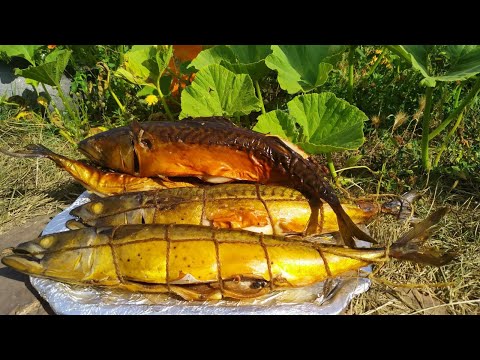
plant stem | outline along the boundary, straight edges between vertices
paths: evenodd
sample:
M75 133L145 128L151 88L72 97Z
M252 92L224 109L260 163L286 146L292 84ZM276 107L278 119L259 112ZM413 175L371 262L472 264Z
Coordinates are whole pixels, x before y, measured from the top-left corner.
M354 74L354 56L355 46L350 46L350 49L348 57L349 66L349 70L348 89L347 98L350 103L352 103L353 99L353 94Z
M166 101L164 98L164 96L160 88L160 75L157 80L157 90L159 94L160 99L162 103L168 118L169 118L170 121L174 121L174 119Z
M462 121L464 112L462 112L457 119L457 120L450 132L447 134L437 155L434 162L434 167L438 166L439 161L442 154L445 150L446 149L451 138L458 127ZM463 82L454 89L454 109L458 107L459 98L462 90Z
M464 113L463 111L458 117L456 122L453 127L450 131L445 138L443 143L435 159L434 164L435 167L438 166L439 161L442 154L446 149L451 139L451 138L457 129L463 119Z
M326 155L327 159L327 163L328 167L333 179L336 180L338 176L336 172L335 167L333 163L332 157L331 153L327 153Z
M56 84L57 92L62 101L63 102L66 109L72 120L74 121L78 119L78 117L74 112L71 107L61 88L60 84Z
M429 134L429 127L431 118L432 96L434 88L430 87L427 87L425 95L426 99L426 103L423 117L422 130L422 147L421 145L422 153L422 163L424 168L428 171L430 170L430 166L428 154Z
M258 98L260 99L261 105L262 114L266 114L266 111L264 106L263 99L260 88L258 80L255 80L255 86Z
M405 50L396 48L395 46L391 45L384 46L392 52L398 55L408 62L410 65L412 61L410 54L408 54ZM399 69L398 67L397 69Z
M109 91L116 102L122 113L123 115L126 111L125 107L120 101L114 92L111 86L110 79L110 70L107 64L100 62L101 65L105 70L107 74L107 79L104 83ZM123 45L120 45L118 49L122 49L122 52L120 53L121 57L121 62L119 63L123 63Z
M112 96L116 102L122 113L125 113L126 110L125 107L120 101L112 89L110 85L109 85L108 89L110 92Z
M158 91L160 99L162 103L166 113L170 121L174 121L173 115L172 114L161 90L160 83L161 76L164 71L161 70L156 82L157 91ZM168 59L166 63L167 65L165 66L168 66L168 62L169 62L173 54L173 44L168 47L169 54ZM157 61L158 63L158 58Z
M43 89L47 96L49 103L52 102L52 98L46 87L44 83L39 83L41 84ZM52 106L56 105L52 103Z
M119 45L117 49L119 53L119 63L120 65L123 64L124 60L124 45Z
M462 102L436 129L431 132L428 138L429 141L436 137L438 135L455 119L456 119L467 105L469 105L474 98L480 90L480 76L478 76L477 80L465 99Z
M378 57L376 61L371 68L365 77L365 79L368 79L374 72L378 66L381 62L384 57L387 50L385 48L380 55Z
M59 132L60 136L61 135L75 147L78 145L76 141L74 141L68 133L62 129L60 129Z
M159 91L160 95L160 99L163 105L166 112L167 116L169 119L169 120L174 121L173 115L172 114L168 106L168 105L165 100L162 93L160 92Z

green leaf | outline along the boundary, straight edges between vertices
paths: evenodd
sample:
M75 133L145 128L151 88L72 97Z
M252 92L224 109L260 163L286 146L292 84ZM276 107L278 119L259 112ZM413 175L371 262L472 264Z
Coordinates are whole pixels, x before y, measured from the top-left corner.
M480 45L453 45L446 48L447 54L449 54L452 65L446 75L435 77L439 81L461 81L480 73Z
M289 94L294 94L300 91L310 91L321 85L326 81L328 74L336 63L340 60L341 55L348 47L344 45L335 46L317 45L272 45L272 49L273 53L267 56L265 60L266 66L274 70L278 71L278 81L282 89L286 90Z
M324 92L319 94L312 94L297 96L288 103L289 113L294 117L302 129L302 133L297 142L298 145L308 153L327 153L336 151L351 150L359 148L364 143L363 128L363 124L368 118L361 110L345 101L336 97L333 93Z
M271 53L271 49L269 45L220 45L202 51L198 55L192 62L189 67L194 67L198 70L206 66L213 64L219 64L233 72L240 74L249 74L253 80L258 80L267 74L269 70L265 64L265 59L268 54Z
M246 115L253 111L260 111L260 100L255 96L255 92L251 78L245 74L236 74L217 64L211 64L201 69L197 74L192 84L184 89L181 95L181 105L182 111L179 117L181 119L187 117L218 116L235 116Z
M353 155L348 158L345 162L344 168L351 167L352 167L356 165L356 164L364 157L360 154L356 155Z
M172 81L172 76L166 75L165 75L161 77L160 82L160 89L162 93L163 96L166 96L170 94L170 88Z
M242 64L246 64L258 62L264 60L272 51L270 45L229 45L228 47L232 50L238 62Z
M32 79L26 78L25 79L25 83L31 85L32 85L33 88L37 88L37 87L39 83L38 81Z
M164 47L166 46L139 45L131 47L133 48L124 54L124 60L119 69L114 74L134 84L150 86L156 88L160 77L164 72L168 64L173 53L172 46Z
M69 51L65 49L61 50L57 48L56 48L47 55L44 60L44 63L52 62L56 61L57 57L67 51Z
M425 78L429 78L432 74L428 73L428 56L431 52L433 48L431 45L404 45L403 48L410 56L413 68L420 72Z
M232 50L237 60L237 64L232 64L232 71L239 73L247 73L251 76L253 80L258 80L265 76L269 72L269 68L266 66L265 61L266 57L272 52L270 45L229 45L228 47Z
M441 75L432 74L429 70L429 55L434 51L435 47L430 45L426 46L420 45L397 45L388 47L410 60L413 68L422 74L424 78L421 82L422 85L433 87L436 85L436 81L461 81L480 73L480 46L476 45L458 45L446 46L446 52L449 56L451 65L448 69L444 69L445 73Z
M16 69L15 74L46 84L53 86L59 86L61 78L70 58L72 51L66 50L68 51L63 52L57 56L55 61L50 62L37 66L21 70L22 69Z
M0 45L0 53L5 52L8 57L20 57L24 58L28 61L33 65L35 65L34 54L37 49L41 47L41 45Z
M194 67L195 69L200 70L204 67L213 64L219 64L224 61L231 63L235 63L236 61L235 55L231 49L224 45L216 46L202 51L198 54L196 58L192 60L188 68Z
M263 114L258 117L258 121L253 130L262 133L278 136L282 138L287 139L294 143L296 142L298 134L295 123L295 118L283 111L279 110L276 110Z
M137 98L138 97L145 97L149 95L154 95L158 96L159 95L157 89L150 86L145 86L140 90L136 93Z

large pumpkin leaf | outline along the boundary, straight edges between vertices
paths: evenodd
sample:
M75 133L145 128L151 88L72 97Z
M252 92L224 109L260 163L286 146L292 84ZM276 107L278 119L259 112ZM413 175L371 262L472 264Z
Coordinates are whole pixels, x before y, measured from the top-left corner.
M268 73L269 69L266 65L265 62L266 57L272 52L270 45L229 45L237 60L237 63L225 66L236 73L247 73L251 76L253 80L258 80L263 77Z
M124 54L124 60L120 67L115 73L115 75L121 77L134 84L156 87L159 79L164 72L173 54L172 46L164 46L143 45L139 46L133 46L132 49Z
M59 86L61 78L69 61L72 51L66 50L60 53L59 53L55 60L38 66L30 67L26 69L17 69L14 74L20 75L26 78L34 80L52 86Z
M189 68L193 67L198 70L202 69L202 68L212 64L219 64L224 61L231 63L235 63L236 59L234 54L232 50L228 47L224 45L216 46L211 48L204 50L199 53L195 59L193 59L188 67Z
M269 70L265 64L265 58L271 51L270 45L219 45L203 51L194 59L190 65L198 70L211 64L219 64L232 71L238 74L249 74L253 80L257 80L266 75Z
M278 136L282 138L287 139L294 143L297 141L298 132L296 128L295 122L295 118L289 114L283 111L279 110L274 110L262 115L258 116L258 121L253 130L262 133Z
M451 66L447 74L435 78L439 81L454 81L463 80L480 73L480 45L452 45L447 47L446 50L450 57Z
M246 64L258 62L264 60L272 51L270 45L230 45L228 46L235 55L239 63Z
M340 58L342 53L346 50L347 46L343 45L336 46L318 45L272 45L272 49L273 53L267 56L265 60L266 65L271 69L278 71L278 81L282 89L287 91L292 94L302 91L304 92L312 90L325 83L329 73Z
M225 68L217 64L211 64L201 69L197 74L193 83L185 88L181 95L181 105L182 111L179 117L181 119L186 117L219 116L233 116L246 115L253 111L260 111L260 101L256 96L251 78L246 74L236 74Z
M434 51L434 46L428 45L397 45L388 47L411 62L413 68L420 72L423 76L422 84L432 87L436 86L436 81L461 81L480 73L480 46L476 45L458 45L446 46L445 51L449 56L450 66L443 75L432 74L428 66L429 64L429 55Z
M428 68L428 57L434 47L430 45L405 45L401 47L403 47L407 54L409 54L413 67L421 73L425 78L429 78L432 74L429 73Z
M9 57L20 57L24 58L28 61L33 65L35 65L34 54L37 49L41 47L41 45L0 45L0 53L4 52Z
M364 122L369 118L360 110L346 101L336 97L333 93L324 92L319 94L309 94L296 97L288 103L289 112L296 120L301 127L302 133L297 140L297 144L308 153L314 154L356 149L364 143L363 128Z

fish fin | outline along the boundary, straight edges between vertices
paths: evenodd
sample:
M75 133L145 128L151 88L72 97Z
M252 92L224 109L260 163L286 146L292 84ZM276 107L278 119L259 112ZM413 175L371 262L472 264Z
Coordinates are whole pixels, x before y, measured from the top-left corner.
M307 227L305 231L305 235L314 235L317 233L318 223L319 225L318 219L320 211L320 207L324 205L323 204L314 200L310 200L309 203L310 208L311 212L308 222Z
M132 131L134 134L138 134L142 129L141 125L137 120L133 120L130 125L130 127Z
M431 230L430 228L438 223L447 211L447 207L443 207L433 213L421 222L414 225L412 229L411 229L397 240L390 248L388 255L397 259L405 260L437 266L441 266L447 264L455 258L455 254L451 252L442 252L432 249L420 249L420 247L427 239Z
M68 220L65 225L69 230L74 230L81 229L87 227L86 225L79 221L72 219L70 220Z
M414 225L408 232L403 235L397 240L395 244L406 244L411 242L419 238L419 237L433 226L438 223L448 210L446 207L443 207L431 214L424 220Z
M171 292L187 301L191 301L218 300L222 299L221 289L215 289L211 288L208 284L193 284L191 285L182 285L184 286L176 285L170 285L169 290Z
M357 239L376 244L379 243L363 231L355 224L344 210L340 204L338 207L332 207L336 213L340 233L345 244L349 247L355 248L356 246L353 236L357 238Z
M34 158L45 157L56 156L56 154L44 146L39 144L30 144L23 149L13 152L5 150L7 149L0 148L0 152L6 155L14 157L27 158Z
M277 135L264 134L267 136L278 139L280 141L292 150L297 153L302 157L305 159L309 159L310 157L310 155L308 154L302 149L297 145L292 143L289 139L284 138Z

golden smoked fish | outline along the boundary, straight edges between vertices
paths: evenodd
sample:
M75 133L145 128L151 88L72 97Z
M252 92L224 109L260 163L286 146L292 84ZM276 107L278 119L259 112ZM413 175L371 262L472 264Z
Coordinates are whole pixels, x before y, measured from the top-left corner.
M36 144L32 144L23 149L15 152L11 152L0 148L0 152L6 155L15 157L38 158L48 158L52 160L61 168L69 173L75 180L81 184L88 190L100 196L106 196L138 191L142 191L180 187L196 186L188 182L172 181L156 178L138 177L127 174L102 170L94 166L89 165L84 162L68 158L53 152L42 145Z
M218 228L241 229L275 235L298 234L305 234L307 225L311 212L308 202L301 193L291 188L253 184L220 184L212 186L180 188L132 193L97 199L73 209L70 213L79 218L83 224L96 227L135 224L189 224L211 226ZM354 223L364 223L381 211L381 206L371 201L358 201L353 204L341 204ZM324 204L320 210L316 234L327 233L338 231L338 226L335 214L328 204Z
M278 289L306 286L356 270L370 263L383 262L393 258L441 266L452 260L453 256L428 250L422 250L418 247L425 238L418 240L433 225L439 221L446 209L441 209L413 228L388 248L357 249L254 233L241 230L215 229L197 225L124 225L116 227L97 228L93 227L47 235L3 251L2 263L23 273L73 284L102 286L140 292L159 293L173 293L187 300L204 300L253 298Z

